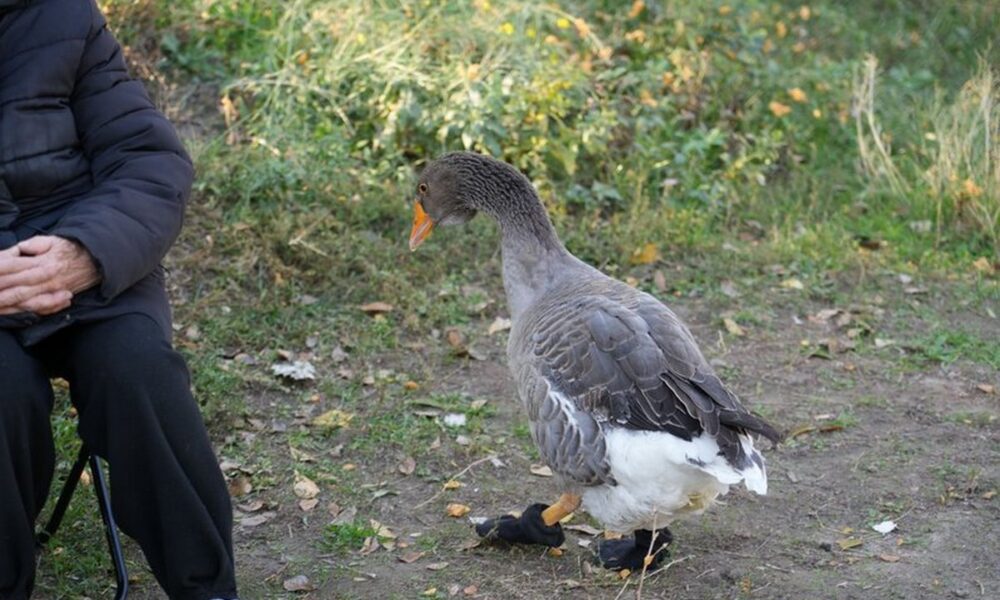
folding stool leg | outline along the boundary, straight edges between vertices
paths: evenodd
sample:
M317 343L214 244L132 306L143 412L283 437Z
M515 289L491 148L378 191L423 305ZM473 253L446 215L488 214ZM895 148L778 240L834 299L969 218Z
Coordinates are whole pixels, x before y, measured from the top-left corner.
M100 462L100 457L91 454L89 461L95 489L97 495L100 511L104 524L107 542L113 559L116 577L117 588L115 600L124 600L128 593L128 576L117 528L112 511L104 474Z
M114 565L116 580L116 589L115 600L126 600L128 592L128 576L117 528L112 510L105 477L98 456L93 456L85 446L80 449L78 456L67 477L53 512L48 521L38 536L37 543L39 548L45 545L55 534L61 524L68 506L77 487L84 468L89 464L100 513L103 521L106 539Z
M38 536L37 542L39 547L43 546L54 536L60 525L77 486L84 468L90 457L89 451L85 448L81 448L80 452L67 477L57 502L48 521Z

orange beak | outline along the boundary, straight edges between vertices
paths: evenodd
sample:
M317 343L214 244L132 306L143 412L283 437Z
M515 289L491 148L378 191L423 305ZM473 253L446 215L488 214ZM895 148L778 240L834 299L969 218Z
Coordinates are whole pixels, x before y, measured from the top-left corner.
M423 209L421 202L417 201L414 204L414 218L409 241L409 247L411 251L416 250L421 243L429 236L433 228L434 223L429 216Z

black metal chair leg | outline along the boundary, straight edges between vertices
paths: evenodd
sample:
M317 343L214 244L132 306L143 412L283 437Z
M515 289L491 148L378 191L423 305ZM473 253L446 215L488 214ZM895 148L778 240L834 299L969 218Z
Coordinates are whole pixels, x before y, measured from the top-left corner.
M89 464L99 509L104 526L106 540L113 560L116 579L116 589L115 600L126 600L128 593L128 575L117 527L111 507L105 476L98 456L92 455L85 446L80 449L77 459L71 468L52 514L37 538L38 548L42 547L54 536L60 525L77 486L85 466Z
M76 461L71 468L50 519L39 534L37 541L39 547L44 546L58 530L82 474L84 468L90 458L90 452L85 448L81 448Z
M116 577L117 588L115 600L124 600L128 593L128 575L116 524L112 510L105 479L99 457L91 454L89 462L100 510L104 525L107 542L113 559Z

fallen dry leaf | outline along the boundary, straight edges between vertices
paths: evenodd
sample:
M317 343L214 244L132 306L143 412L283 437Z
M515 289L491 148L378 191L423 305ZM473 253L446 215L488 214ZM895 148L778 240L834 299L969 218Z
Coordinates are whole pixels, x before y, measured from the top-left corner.
M843 312L841 309L835 308L831 308L829 309L824 309L817 312L816 314L809 317L810 321L820 322L824 322L829 320L834 317Z
M446 513L449 517L458 518L465 516L471 511L470 507L466 505L458 503L449 503L446 507Z
M435 563L431 563L426 566L426 570L437 571L443 570L449 566L449 562L437 562Z
M898 562L901 558L897 555L887 554L879 554L878 557L881 561L892 563Z
M397 468L400 473L404 475L411 475L415 471L416 465L416 460L412 457L406 457L398 466Z
M886 520L876 524L872 526L873 530L884 535L889 533L897 528L896 522L890 520Z
M768 105L769 110L776 116L780 118L786 116L790 113L792 109L787 105L777 101L771 101Z
M895 344L895 341L891 339L887 339L876 337L874 340L874 344L876 349L882 349Z
M781 281L781 287L788 289L799 290L803 290L805 286L799 279L795 278L789 278Z
M667 285L666 278L662 270L656 270L653 275L653 283L658 291L663 292L667 290Z
M318 504L319 500L315 498L309 499L303 499L299 501L299 506L302 511L308 512L314 509Z
M308 577L304 575L299 575L290 578L283 581L282 586L286 591L293 592L306 592L314 590L315 588L311 583Z
M253 488L249 478L243 474L229 481L228 487L230 495L233 497L239 497L250 493Z
M296 381L314 380L316 376L316 371L314 365L307 361L296 361L288 363L276 363L271 366L271 371L275 376L282 377Z
M744 336L746 333L744 329L734 320L731 318L727 317L723 319L723 323L727 331L731 334L737 336Z
M390 312L394 310L394 306L388 303L380 301L376 301L361 305L359 308L367 314L372 315L382 314Z
M316 457L304 451L298 449L293 446L289 446L290 454L294 460L301 462L316 462Z
M659 251L656 244L652 243L646 243L641 247L636 249L632 254L629 261L633 264L639 265L650 264L658 260L660 257Z
M470 585L462 589L463 594L467 596L475 596L478 592L478 587L474 585Z
M983 273L988 273L993 270L993 266L989 259L984 256L974 261L972 264L973 269L978 272Z
M342 346L338 345L331 352L331 358L334 363L337 364L341 363L347 360L349 356Z
M314 418L310 423L313 426L333 429L338 428L346 428L354 417L354 413L349 413L337 409L333 409L325 412Z
M534 464L530 466L530 472L534 475L541 477L552 477L553 475L551 468L546 465L540 465Z
M296 496L301 499L312 499L319 495L320 490L316 483L307 477L296 473L296 479L293 488L293 490Z
M863 540L859 538L855 537L850 537L837 540L837 544L841 550L846 550L857 547L861 546L863 544Z
M982 392L988 394L993 394L997 391L994 385L988 384L977 384L977 389Z
M403 554L397 557L398 561L408 564L410 564L418 560L426 554L425 552L414 551Z
M248 528L256 527L270 520L276 516L276 513L272 511L268 511L251 516L245 517L240 521L241 526Z
M353 523L357 515L358 511L357 507L352 506L338 512L338 513L331 523L337 525L344 525Z
M459 488L463 486L463 484L456 480L449 480L443 484L443 490L454 490Z
M464 350L465 343L463 334L456 328L448 328L445 333L445 338L449 345L456 350Z
M363 557L371 554L379 549L381 545L376 536L370 536L365 539L362 547L360 553Z
M720 291L728 297L732 298L736 298L741 295L736 285L733 281L729 280L724 280L720 285Z
M469 551L473 549L477 548L481 546L482 540L473 538L466 541L459 545L457 549L460 551Z
M244 512L256 512L262 509L265 505L262 500L255 500L250 502L245 503L237 504L237 508Z
M388 539L393 540L397 538L397 535L388 527L376 520L370 519L369 521L370 525L380 539Z
M502 331L510 330L512 323L510 319L501 317L496 317L494 321L489 326L487 331L488 335L493 335Z

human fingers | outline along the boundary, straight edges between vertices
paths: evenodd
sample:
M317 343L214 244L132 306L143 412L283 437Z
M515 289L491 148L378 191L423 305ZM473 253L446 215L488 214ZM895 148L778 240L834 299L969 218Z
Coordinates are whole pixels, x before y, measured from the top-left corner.
M21 308L29 301L38 296L67 290L62 290L52 289L42 285L30 285L26 286L16 286L0 290L0 307L9 308Z
M18 248L22 254L33 255L43 254L52 249L54 243L58 238L51 236L34 236L23 241L18 244Z
M15 254L0 255L0 276L19 272L30 268L36 264L39 259L32 257L27 257Z
M60 272L57 264L35 258L29 258L27 262L22 263L18 266L26 266L21 270L5 273L0 269L0 292L16 287L35 286L46 286L51 290L65 286L59 286L56 279Z
M23 304L22 307L25 311L35 313L39 315L44 316L56 313L67 308L71 305L73 294L65 290L61 290L55 292L47 293L36 296Z

